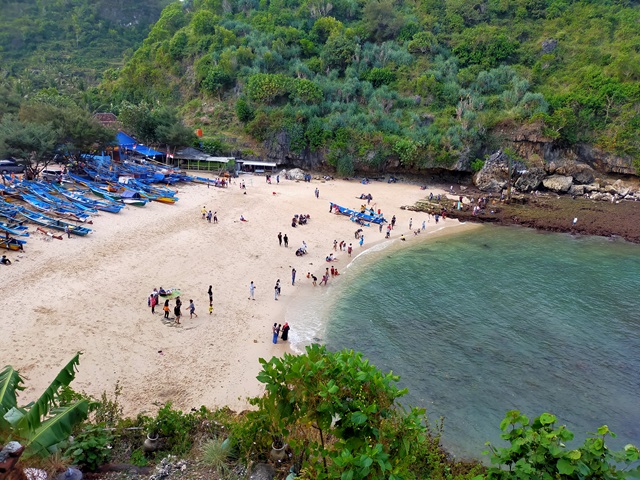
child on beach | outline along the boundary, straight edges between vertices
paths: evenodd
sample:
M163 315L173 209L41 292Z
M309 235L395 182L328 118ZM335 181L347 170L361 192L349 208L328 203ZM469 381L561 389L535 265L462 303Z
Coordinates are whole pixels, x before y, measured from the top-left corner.
M169 319L169 315L170 309L169 304L169 300L166 300L164 304L163 311L164 309L164 317L165 319Z
M196 319L198 316L195 312L195 307L194 303L192 299L190 299L189 309L190 313L190 319L192 319L195 314Z

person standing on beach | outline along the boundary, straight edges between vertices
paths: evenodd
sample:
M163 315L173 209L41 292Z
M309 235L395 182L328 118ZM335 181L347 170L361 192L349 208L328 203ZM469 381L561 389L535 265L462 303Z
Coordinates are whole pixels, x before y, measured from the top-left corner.
M210 209L207 214L207 220L210 224L212 220L212 212Z
M213 301L213 296L212 285L210 285L207 293L208 293L210 303L214 302Z
M212 315L213 311L213 306L212 302L210 302L209 307L209 314Z
M70 229L68 225L65 225L65 229L64 230L67 235L68 238L71 238Z
M176 324L180 324L181 313L180 304L179 306L177 302L175 308L174 306L175 322Z
M364 235L363 233L360 237L359 243L362 248L364 241Z
M218 223L217 212L214 212L213 215L213 223L216 224Z
M382 230L383 226L382 221L379 225L379 232L382 233Z
M169 319L169 315L170 309L169 304L169 300L165 300L164 307L163 305L164 317L165 319Z
M277 236L278 237L279 245L280 246L282 246L282 241L283 239L282 234L280 231Z
M409 223L409 230L412 230L412 218L410 218Z
M422 230L423 232L426 228L426 223L423 219L422 226Z
M292 286L295 286L296 270L295 268L292 268L291 276L292 280Z
M350 243L347 249L348 256L351 257L352 251L352 244Z
M334 239L333 246L334 251L337 251L337 247L338 243L337 240Z
M288 339L288 335L290 328L288 322L284 322L286 323L282 326L281 334L281 338L283 341L287 341Z
M315 192L314 192L315 194L315 196L318 200L319 196L319 190L316 186Z
M286 234L285 233L283 238L284 242L284 246L288 248L288 238Z
M395 226L396 221L396 217L395 214L392 218L391 223L391 228L393 229Z
M280 292L280 280L278 279L275 285L274 290L274 300L278 301L278 296Z
M155 315L155 307L157 303L158 299L157 295L157 291L155 288L154 290L150 295L149 300L149 304L151 308L151 313Z
M253 281L250 282L249 290L250 296L248 299L253 300L255 300L254 296L255 288L256 288Z
M204 220L206 216L207 212L206 206L203 206L202 210L201 211L202 215L202 219Z
M274 344L277 344L278 335L279 331L278 327L276 323L273 324L272 331L273 338L272 340Z
M190 319L192 319L195 314L196 319L198 316L195 312L195 307L194 303L192 299L190 299L189 309L190 313Z

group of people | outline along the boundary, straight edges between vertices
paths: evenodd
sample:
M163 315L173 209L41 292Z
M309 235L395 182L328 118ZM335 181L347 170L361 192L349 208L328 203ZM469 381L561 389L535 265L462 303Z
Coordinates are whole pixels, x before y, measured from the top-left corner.
M160 302L160 297L170 295L171 291L170 290L166 290L160 287L160 289L154 288L148 299L148 304L151 308L151 313L155 315L155 308ZM180 320L182 316L182 310L181 312L182 302L180 296L177 296L175 300L175 305L173 310L175 316L174 321L177 325L181 324ZM164 313L164 319L170 320L170 299L165 299L162 308ZM189 303L188 310L190 314L190 318L198 317L195 311L195 305L193 299L189 299ZM212 313L212 302L210 302L210 313ZM212 295L210 295L210 299L212 300ZM211 285L210 290L211 292Z
M306 225L310 219L310 215L308 214L295 214L293 218L292 217L291 226L294 228L296 228L298 224L301 225Z
M274 323L272 329L273 339L273 343L276 344L279 336L284 341L288 341L288 334L290 329L289 325L286 321L284 325Z
M213 219L213 223L218 223L217 211L213 212L210 210L207 211L206 205L205 207L204 205L201 211L203 221L205 218L211 224Z
M272 175L270 174L266 174L265 176L267 185L268 184L272 184ZM280 180L280 176L278 175L276 175L276 183L279 184Z
M367 204L371 204L370 203L373 198L371 194L366 194L362 193L359 198L360 199L362 199L367 200Z

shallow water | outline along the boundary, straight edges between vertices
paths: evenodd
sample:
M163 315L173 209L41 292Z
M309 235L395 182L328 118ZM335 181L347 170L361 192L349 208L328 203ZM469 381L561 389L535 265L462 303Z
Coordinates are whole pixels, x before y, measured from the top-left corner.
M499 423L508 409L519 409L532 418L546 410L555 414L581 439L605 422L619 436L609 444L618 448L629 442L640 444L640 246L594 237L579 238L515 228L485 227L401 249L389 248L354 263L338 288L323 289L305 309L305 320L297 319L298 329L294 339L299 346L314 338L327 344L330 349L352 348L361 352L380 368L401 375L401 385L410 388L404 404L426 407L430 418L445 417L444 445L458 456L480 457L485 441L499 441Z

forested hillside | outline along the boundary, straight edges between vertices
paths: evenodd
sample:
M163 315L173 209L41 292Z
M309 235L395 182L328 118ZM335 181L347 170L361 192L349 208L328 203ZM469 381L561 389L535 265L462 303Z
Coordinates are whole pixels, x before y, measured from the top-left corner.
M408 168L471 162L501 143L498 133L524 126L563 147L585 142L619 155L639 157L640 97L640 9L635 1L623 0L398 0L192 0L169 5L141 47L104 92L116 102L162 101L184 106L185 114L207 130L247 135L271 148L277 147L291 157L318 154L344 174L361 167L376 168L395 159Z
M18 77L22 84L22 91L26 92L50 87L80 89L101 77L105 68L122 66L124 53L128 50L132 53L147 35L151 26L159 17L162 9L171 0L139 0L135 2L120 0L0 0L0 73L2 77Z

